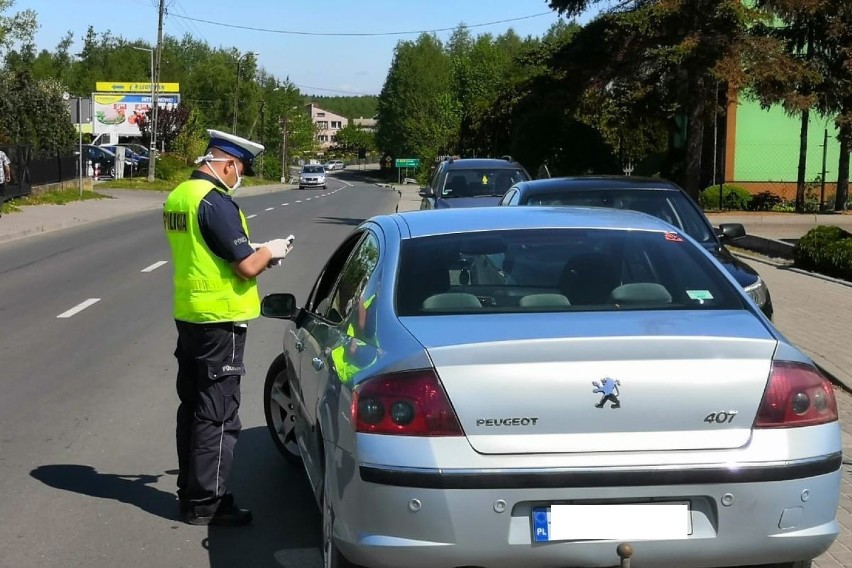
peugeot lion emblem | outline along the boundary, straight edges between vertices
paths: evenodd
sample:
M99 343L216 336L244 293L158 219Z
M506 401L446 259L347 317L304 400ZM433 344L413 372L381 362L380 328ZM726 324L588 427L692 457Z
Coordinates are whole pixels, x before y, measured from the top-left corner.
M611 402L610 408L620 408L620 402L618 398L620 393L619 391L620 381L610 378L605 378L601 380L600 384L596 381L592 381L595 388L592 392L596 394L599 393L603 396L595 406L597 408L603 408L608 401Z

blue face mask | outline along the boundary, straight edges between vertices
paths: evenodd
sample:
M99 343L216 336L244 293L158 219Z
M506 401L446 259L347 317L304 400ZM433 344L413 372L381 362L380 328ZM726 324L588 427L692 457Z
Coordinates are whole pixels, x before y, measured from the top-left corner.
M227 195L231 195L241 186L242 176L237 172L237 180L232 187L230 186L222 180L218 173L214 168L210 168L216 178L227 190ZM233 163L235 168L237 168L235 159L225 158L215 158L210 152L206 155L200 157L195 160L195 164L217 162L229 162Z

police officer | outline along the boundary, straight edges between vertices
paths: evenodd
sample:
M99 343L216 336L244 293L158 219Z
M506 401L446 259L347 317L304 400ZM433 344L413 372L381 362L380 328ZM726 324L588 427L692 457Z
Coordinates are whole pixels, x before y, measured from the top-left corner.
M169 194L164 206L164 224L174 266L174 316L178 333L175 355L178 361L177 390L180 401L176 433L179 470L177 485L181 519L190 524L236 526L251 523L251 512L238 506L232 494L226 492L225 483L231 469L234 448L241 428L238 412L240 401L240 381L245 372L243 359L248 321L260 315L256 277L268 267L279 263L292 249L292 239L277 239L258 245L250 244L246 219L231 196L240 184L243 175L252 175L253 159L264 150L262 145L223 132L208 130L210 140L205 154L196 161L198 166L189 179L178 186Z

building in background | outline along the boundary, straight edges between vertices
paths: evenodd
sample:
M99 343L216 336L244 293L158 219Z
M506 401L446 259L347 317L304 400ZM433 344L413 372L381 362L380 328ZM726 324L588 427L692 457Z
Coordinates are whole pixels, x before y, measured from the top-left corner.
M377 129L378 122L375 117L371 118L366 118L361 117L352 119L352 124L356 127L363 130L368 132L375 133Z
M746 187L751 193L770 192L789 200L795 199L800 147L801 116L790 115L777 105L765 111L757 101L741 93L739 97L729 95L727 115L720 125L724 132L724 182ZM825 167L825 188L826 198L830 197L832 205L837 181L840 146L833 116L823 116L811 111L808 129L807 162L805 180L813 193L820 189Z
M328 150L333 144L334 137L336 133L349 123L346 117L321 109L316 103L311 103L305 106L310 114L310 116L315 128L317 141L323 151Z

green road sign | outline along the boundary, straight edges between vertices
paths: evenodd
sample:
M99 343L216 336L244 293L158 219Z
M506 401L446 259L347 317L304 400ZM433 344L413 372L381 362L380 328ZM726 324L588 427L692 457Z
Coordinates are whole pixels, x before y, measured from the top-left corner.
M420 163L420 159L407 158L403 159L395 159L395 166L398 168L412 168L419 167Z

